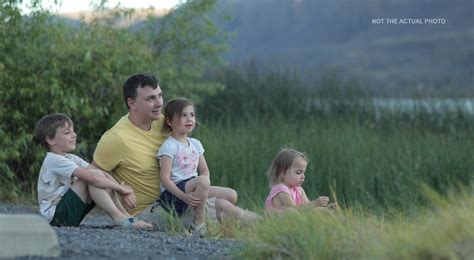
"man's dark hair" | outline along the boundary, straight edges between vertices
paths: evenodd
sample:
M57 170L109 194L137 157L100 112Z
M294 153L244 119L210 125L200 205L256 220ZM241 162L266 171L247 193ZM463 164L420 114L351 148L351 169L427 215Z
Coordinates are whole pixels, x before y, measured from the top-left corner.
M127 100L129 98L135 100L137 96L137 91L136 91L138 87L142 88L146 87L150 87L154 89L156 89L159 83L155 76L147 74L136 74L131 76L124 82L123 87L123 94L124 98L127 108L129 108L129 106Z

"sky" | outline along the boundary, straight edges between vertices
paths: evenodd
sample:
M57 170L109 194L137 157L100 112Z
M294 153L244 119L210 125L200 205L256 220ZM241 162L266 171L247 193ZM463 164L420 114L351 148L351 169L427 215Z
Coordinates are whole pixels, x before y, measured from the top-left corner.
M91 10L90 3L93 2L98 2L100 1L82 0L60 0L56 2L62 2L62 5L54 4L55 0L42 0L43 6L46 7L52 11L61 13L74 12L80 11ZM122 7L133 8L147 8L152 6L157 9L164 8L170 8L176 5L182 1L179 0L108 0L106 6L113 7L117 5L120 1ZM28 2L27 0L23 2Z

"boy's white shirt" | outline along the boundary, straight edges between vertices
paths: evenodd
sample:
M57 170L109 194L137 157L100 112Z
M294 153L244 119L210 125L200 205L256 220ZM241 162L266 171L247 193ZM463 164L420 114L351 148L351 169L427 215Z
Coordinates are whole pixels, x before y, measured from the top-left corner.
M63 195L69 190L74 179L72 175L77 167L86 167L90 165L81 158L73 154L60 155L52 152L48 152L43 162L38 179L38 198L41 215L46 218L49 223L54 216L57 204L59 203Z

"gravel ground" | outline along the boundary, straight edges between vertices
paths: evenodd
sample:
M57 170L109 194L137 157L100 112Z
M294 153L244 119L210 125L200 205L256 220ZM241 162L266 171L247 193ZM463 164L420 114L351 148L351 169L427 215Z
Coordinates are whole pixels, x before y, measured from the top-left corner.
M60 245L62 251L59 259L81 259L85 258L94 259L113 258L122 259L215 259L230 258L233 250L237 250L242 247L243 243L242 241L223 239L203 239L188 237L181 235L177 235L156 231L148 231L126 230L112 227L108 218L102 212L94 211L87 216L79 227L68 227L54 228L57 234ZM0 214L39 214L36 207L5 203L0 203Z

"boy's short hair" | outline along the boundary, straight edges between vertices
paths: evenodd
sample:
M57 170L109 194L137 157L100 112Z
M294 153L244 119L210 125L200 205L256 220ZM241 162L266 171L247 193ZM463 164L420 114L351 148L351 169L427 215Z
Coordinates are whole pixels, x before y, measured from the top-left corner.
M56 113L47 115L38 120L35 126L35 131L34 129L35 137L49 150L49 146L46 140L47 137L54 138L56 131L59 127L72 126L73 124L72 120L66 115L62 113Z

